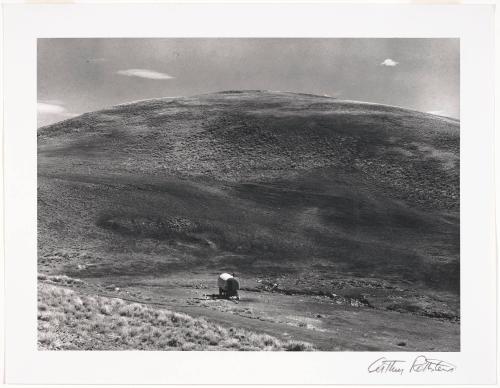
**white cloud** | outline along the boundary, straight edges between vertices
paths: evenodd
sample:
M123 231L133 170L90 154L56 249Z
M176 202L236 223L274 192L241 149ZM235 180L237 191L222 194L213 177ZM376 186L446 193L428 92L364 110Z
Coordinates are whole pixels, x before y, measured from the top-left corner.
M48 100L44 99L45 100L40 100L39 103L49 104L54 105L59 105L64 106L65 104L61 100L53 99Z
M60 101L56 100L51 100L49 101L41 101L37 102L37 111L39 116L57 116L65 118L77 116L77 114L70 112L64 107Z
M393 67L399 64L400 63L389 58L388 58L384 60L380 65L384 66Z
M39 128L48 125L73 117L77 116L78 114L69 111L64 107L64 103L58 100L46 100L42 101L37 101L37 127Z
M175 78L167 74L158 72L152 70L144 69L128 69L126 70L121 70L117 71L117 75L118 74L131 77L136 77L149 79L162 80L171 79Z
M51 103L39 102L37 104L37 110L39 114L53 114L62 115L66 113L66 109L63 106Z

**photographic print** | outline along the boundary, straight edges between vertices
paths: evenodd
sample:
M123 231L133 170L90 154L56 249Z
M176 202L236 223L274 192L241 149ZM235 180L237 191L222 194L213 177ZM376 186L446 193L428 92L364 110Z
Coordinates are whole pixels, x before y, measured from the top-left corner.
M291 351L397 351L458 352L460 348L460 39L452 38L41 38L37 39L37 96L38 106L37 155L38 350Z

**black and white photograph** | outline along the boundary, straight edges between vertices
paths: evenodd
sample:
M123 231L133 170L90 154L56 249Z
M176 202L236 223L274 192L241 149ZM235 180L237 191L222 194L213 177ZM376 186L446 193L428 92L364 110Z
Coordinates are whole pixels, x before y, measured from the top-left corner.
M38 38L37 43L37 346L39 350L269 351L335 351L460 352L460 38Z
M8 386L203 385L461 386L498 385L498 241L500 137L496 136L500 83L495 74L499 45L494 32L500 16L491 0L474 3L343 2L157 2L15 2L2 5L1 78L0 216L3 227L0 238L0 381Z

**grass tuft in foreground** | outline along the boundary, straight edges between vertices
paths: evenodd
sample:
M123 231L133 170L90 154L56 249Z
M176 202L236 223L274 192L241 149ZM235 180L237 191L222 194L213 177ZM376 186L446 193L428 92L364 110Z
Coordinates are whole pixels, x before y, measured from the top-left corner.
M227 329L198 318L136 303L130 303L119 299L81 294L59 286L40 283L38 290L38 345L40 350L261 350L284 351L303 351L314 350L311 344L298 341L283 341L265 334L259 334L236 328Z

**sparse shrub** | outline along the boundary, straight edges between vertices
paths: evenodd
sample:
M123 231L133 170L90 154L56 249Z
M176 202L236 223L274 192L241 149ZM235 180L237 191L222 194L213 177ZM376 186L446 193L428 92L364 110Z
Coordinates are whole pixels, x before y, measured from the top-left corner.
M293 341L288 342L285 347L287 351L307 351L314 350L311 344L303 342Z
M207 332L203 337L203 338L209 345L214 346L218 344L220 340L220 338L216 333L212 332Z
M50 315L48 314L43 314L39 312L38 315L38 320L41 321L49 321L50 319Z
M49 345L53 343L55 341L56 335L54 332L39 332L38 338L38 342L45 345Z
M238 348L239 344L239 341L235 338L229 338L222 343L224 347L231 348Z
M161 336L161 331L157 329L153 329L152 333L151 331L151 336L154 338L160 338Z
M119 312L120 315L130 317L139 316L141 311L141 306L136 303L132 303L134 304L124 305L120 307Z
M278 340L275 338L268 335L263 335L262 337L262 341L265 346L270 346L277 347L279 344Z
M63 306L64 314L75 314L75 305L67 303Z
M183 345L183 342L178 339L180 338L172 338L168 340L167 345L171 347L179 347Z
M185 343L181 346L181 350L184 351L196 350L196 344L195 344L191 342L187 342L189 343Z
M171 316L171 321L176 324L184 324L192 321L194 319L185 314L173 313L172 318Z
M100 313L104 315L111 315L112 309L109 305L104 305L100 307Z
M128 322L124 319L123 318L119 318L116 322L116 326L118 327L122 327L126 325L127 323Z

